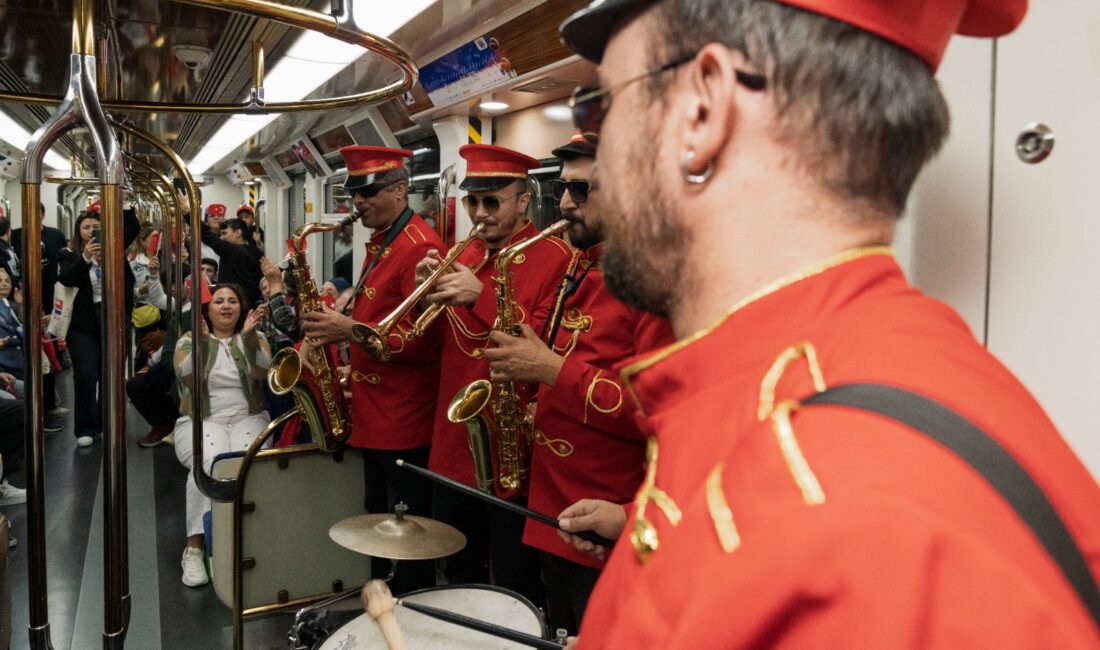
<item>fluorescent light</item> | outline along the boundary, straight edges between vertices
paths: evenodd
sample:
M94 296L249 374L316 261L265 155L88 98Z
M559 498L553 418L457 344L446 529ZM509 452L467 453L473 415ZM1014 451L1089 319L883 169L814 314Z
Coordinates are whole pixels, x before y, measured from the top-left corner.
M265 99L270 102L298 101L307 96L366 53L363 47L342 42L312 31L304 32L265 77ZM276 118L275 114L264 116L234 116L213 135L187 165L193 173L203 173ZM354 16L358 25L367 25L373 33L388 36L432 4L434 0L405 0L394 3L355 3Z
M486 101L479 104L479 107L485 110L490 111L495 111L507 109L510 106L506 103L497 101Z
M566 105L560 104L556 104L545 107L543 111L545 117L553 121L564 122L568 122L572 121L572 110Z
M14 147L24 151L32 135L16 122L5 111L0 111L0 138ZM56 170L67 170L70 166L68 160L51 149L45 153L44 165Z

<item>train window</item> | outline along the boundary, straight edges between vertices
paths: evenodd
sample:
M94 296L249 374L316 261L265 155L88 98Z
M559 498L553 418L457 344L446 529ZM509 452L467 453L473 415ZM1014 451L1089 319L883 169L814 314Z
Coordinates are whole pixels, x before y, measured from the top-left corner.
M548 183L560 176L560 161L556 158L542 159L540 168L530 174L532 185L531 189L534 194L528 212L528 216L539 229L544 229L554 223L561 218L558 202L554 199Z

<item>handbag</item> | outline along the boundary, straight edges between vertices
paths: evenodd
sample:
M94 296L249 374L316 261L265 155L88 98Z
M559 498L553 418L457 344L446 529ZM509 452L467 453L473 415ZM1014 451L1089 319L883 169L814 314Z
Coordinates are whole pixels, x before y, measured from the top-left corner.
M73 306L79 287L70 287L57 281L54 288L54 303L46 333L54 338L65 339L70 325Z

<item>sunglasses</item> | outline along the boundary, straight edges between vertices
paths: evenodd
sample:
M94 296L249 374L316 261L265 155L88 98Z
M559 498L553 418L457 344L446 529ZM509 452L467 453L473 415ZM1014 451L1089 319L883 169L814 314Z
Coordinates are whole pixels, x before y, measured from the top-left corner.
M614 92L638 81L664 73L694 60L696 53L692 53L665 64L655 69L613 85L599 88L581 87L574 90L570 103L575 127L591 142L596 143L605 118L610 109L612 96ZM761 91L766 87L766 78L762 75L735 70L736 81L750 90Z
M519 192L512 196L502 199L496 196L491 196L478 197L469 194L461 198L463 205L469 214L473 215L477 210L479 205L483 207L486 213L493 214L498 210L503 202L510 200L525 194L525 192Z
M361 196L365 199L369 199L372 198L378 194L384 189L389 187L395 183L387 183L385 184L374 184L354 190L354 194Z
M583 204L587 199L591 186L589 181L565 181L561 179L554 179L549 182L550 189L555 200L560 202L563 198L567 190L575 204Z

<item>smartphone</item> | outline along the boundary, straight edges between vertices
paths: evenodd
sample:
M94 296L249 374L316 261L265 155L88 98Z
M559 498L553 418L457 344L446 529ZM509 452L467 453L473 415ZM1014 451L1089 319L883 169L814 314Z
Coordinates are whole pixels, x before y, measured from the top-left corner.
M98 243L102 243L102 228L94 228L92 231L92 238L94 242Z

